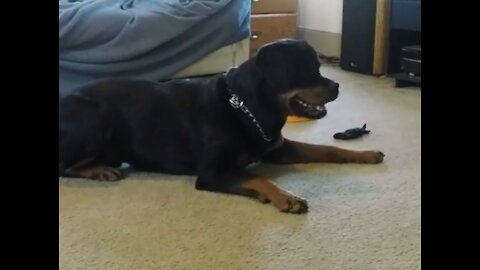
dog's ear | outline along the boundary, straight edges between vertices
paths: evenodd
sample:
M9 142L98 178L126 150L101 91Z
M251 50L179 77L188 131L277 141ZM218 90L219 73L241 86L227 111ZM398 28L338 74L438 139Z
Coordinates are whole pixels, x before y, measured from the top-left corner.
M255 65L260 69L265 71L274 68L278 68L279 64L281 65L282 64L281 57L282 57L281 52L281 48L277 45L279 44L268 44L261 48L260 48L255 57Z
M280 86L283 86L286 82L287 70L286 63L284 59L286 56L280 44L270 44L260 48L254 60L255 66L262 72L268 83L275 84L275 88L276 87L284 88Z

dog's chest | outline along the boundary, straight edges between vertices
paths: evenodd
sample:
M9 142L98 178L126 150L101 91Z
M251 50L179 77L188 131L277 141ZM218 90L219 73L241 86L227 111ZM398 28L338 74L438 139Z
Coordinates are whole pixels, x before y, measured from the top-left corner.
M284 140L284 139L281 135L279 138L269 145L266 149L261 152L263 153L257 153L257 151L247 152L247 151L239 153L236 160L236 166L239 168L244 168L253 163L259 162L265 154L279 147L283 144Z
M253 163L254 163L258 162L260 158L250 154L244 152L239 154L236 161L236 167L242 169Z
M265 154L266 154L271 151L277 148L282 146L284 142L284 140L283 136L279 135L281 136L277 139L270 145L268 147L264 153Z

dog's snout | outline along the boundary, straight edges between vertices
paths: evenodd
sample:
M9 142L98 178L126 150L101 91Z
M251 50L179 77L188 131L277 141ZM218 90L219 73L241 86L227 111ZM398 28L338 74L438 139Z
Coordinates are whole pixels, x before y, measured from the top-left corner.
M339 87L339 83L332 81L330 81L329 86L331 89L338 89Z
M339 84L340 83L332 82L330 86L329 101L333 101L338 97L339 93Z

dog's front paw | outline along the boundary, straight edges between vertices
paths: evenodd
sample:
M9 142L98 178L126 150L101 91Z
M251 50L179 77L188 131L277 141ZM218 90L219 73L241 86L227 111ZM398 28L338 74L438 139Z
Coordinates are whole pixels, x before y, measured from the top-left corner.
M383 152L379 151L363 151L360 156L360 160L359 161L360 163L377 164L383 162L385 155Z
M308 210L308 205L307 201L303 199L287 193L282 193L272 199L272 203L282 212L293 213L299 214L302 213L306 213Z

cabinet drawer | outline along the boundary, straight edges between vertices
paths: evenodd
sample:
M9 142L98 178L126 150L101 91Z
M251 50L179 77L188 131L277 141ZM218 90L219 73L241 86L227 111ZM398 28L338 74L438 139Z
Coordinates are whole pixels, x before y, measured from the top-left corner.
M251 6L251 13L253 14L268 13L296 13L297 9L297 0L250 0L252 1Z
M284 38L293 38L296 36L297 28L296 21L297 23L297 18L296 14L268 14L263 15L251 15L251 38L250 47L251 51L256 51L260 47L266 43L272 42Z

